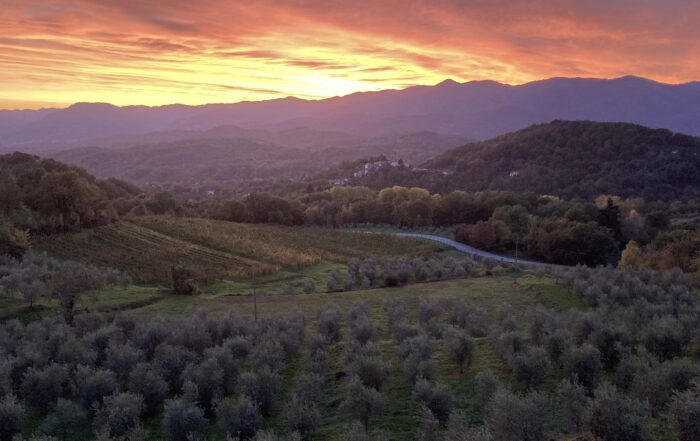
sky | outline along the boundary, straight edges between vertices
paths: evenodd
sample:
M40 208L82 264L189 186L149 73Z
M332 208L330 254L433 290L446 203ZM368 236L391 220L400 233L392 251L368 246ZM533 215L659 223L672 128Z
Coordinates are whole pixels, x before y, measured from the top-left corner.
M514 84L559 76L611 78L632 74L671 84L700 80L700 0L351 0L149 0L0 0L0 109L65 107L75 102L107 102L119 105L197 104L278 98L288 96L316 99L362 91L403 88L420 84L435 84L449 77L460 82L485 79Z

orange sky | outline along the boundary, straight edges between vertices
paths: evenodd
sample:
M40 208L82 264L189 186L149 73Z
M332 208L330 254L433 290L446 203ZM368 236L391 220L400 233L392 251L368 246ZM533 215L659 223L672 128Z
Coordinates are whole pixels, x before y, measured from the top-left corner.
M194 104L266 99L291 95L303 98L319 98L367 90L401 88L417 84L434 84L446 78L464 81L486 78L514 84L556 76L614 77L632 74L672 83L700 80L700 0L532 0L528 1L488 0L328 0L149 0L0 0L0 108L60 107L82 101L156 105L174 103Z

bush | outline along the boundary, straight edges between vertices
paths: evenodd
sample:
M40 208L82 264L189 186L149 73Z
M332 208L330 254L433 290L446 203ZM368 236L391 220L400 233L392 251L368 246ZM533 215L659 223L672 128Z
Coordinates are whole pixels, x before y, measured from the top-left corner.
M242 395L237 397L228 397L222 400L216 407L216 412L217 424L225 431L228 436L243 440L247 440L253 438L262 425L262 417L259 410L253 401L246 396Z
M133 393L118 393L105 398L102 406L97 410L94 421L95 431L97 433L104 431L108 433L110 437L119 437L125 435L135 428L139 423L143 408L143 400L141 396Z
M590 424L592 433L599 439L603 441L643 441L642 433L646 417L640 404L630 399L622 397L613 386L605 385L597 389L591 408Z
M173 293L181 295L193 295L198 293L199 291L197 284L197 280L199 277L197 273L189 268L179 265L173 265L171 268L172 281L173 285Z
M23 424L25 413L24 407L18 401L14 395L9 394L0 399L0 441L11 441L14 434L21 432Z
M43 434L57 437L62 440L65 440L68 434L81 428L85 423L87 419L87 415L85 411L79 404L69 400L63 399L59 399L53 412L49 414L39 427L39 431Z
M524 396L515 395L508 391L498 390L494 396L489 406L489 411L486 419L487 425L493 433L493 437L499 441L546 441L544 426L547 420L547 401L545 397L537 392Z
M454 400L447 386L443 384L433 384L429 381L425 379L418 379L415 384L412 393L412 398L418 403L425 407L442 423L446 422L454 407Z
M316 289L316 284L314 280L312 279L306 279L308 280L304 281L303 288L304 293L309 294L313 293Z
M203 431L206 425L206 420L203 409L196 404L190 397L182 397L175 399L166 401L164 408L163 421L163 427L173 441L190 441L193 439L197 439L197 435Z

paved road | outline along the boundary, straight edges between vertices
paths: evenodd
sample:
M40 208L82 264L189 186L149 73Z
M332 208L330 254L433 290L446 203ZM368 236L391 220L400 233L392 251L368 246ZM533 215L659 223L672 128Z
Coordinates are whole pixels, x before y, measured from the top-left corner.
M459 251L470 255L506 263L515 263L529 266L550 267L562 267L562 265L558 265L528 260L511 258L484 251L456 241L436 235L413 233L393 233L393 234L404 237L419 238L438 242L450 246Z

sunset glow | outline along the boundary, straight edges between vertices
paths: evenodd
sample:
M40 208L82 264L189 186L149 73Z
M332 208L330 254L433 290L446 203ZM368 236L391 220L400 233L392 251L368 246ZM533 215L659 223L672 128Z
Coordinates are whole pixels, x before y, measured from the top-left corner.
M0 108L62 107L81 101L155 105L175 103L195 104L276 98L290 96L314 99L357 92L431 84L450 78L459 81L487 79L514 84L556 76L614 77L631 74L671 83L686 82L700 78L700 28L694 19L700 16L699 2L685 1L504 1L328 1L171 1L1 0L0 5Z

